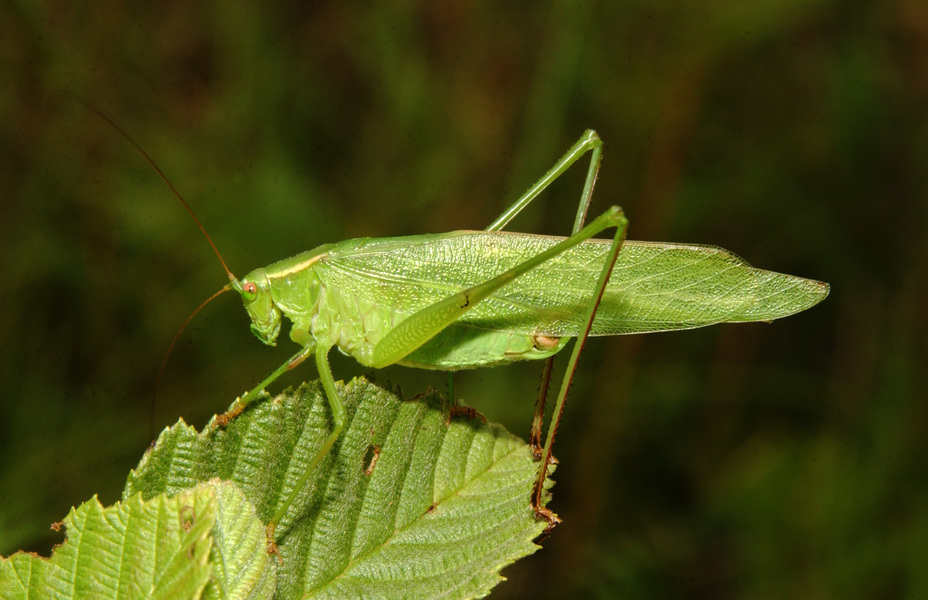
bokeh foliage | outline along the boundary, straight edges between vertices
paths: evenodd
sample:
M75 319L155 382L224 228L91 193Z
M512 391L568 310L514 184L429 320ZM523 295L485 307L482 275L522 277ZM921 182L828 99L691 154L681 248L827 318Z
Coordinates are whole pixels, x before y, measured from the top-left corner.
M709 243L732 249L757 266L830 281L833 295L818 308L772 325L727 326L689 332L591 341L556 448L561 463L553 506L566 521L538 554L511 569L498 597L834 597L928 597L928 469L925 465L928 251L928 11L920 0L751 0L744 2L238 2L18 2L0 3L0 196L3 289L0 434L0 554L21 548L45 551L58 539L47 526L96 492L104 503L116 501L126 474L150 441L150 403L157 367L174 332L189 312L226 280L206 243L150 167L106 123L52 91L64 88L88 98L134 135L189 200L237 274L319 244L347 238L483 228L590 126L607 142L594 211L619 202L631 219L631 238ZM266 349L250 336L238 300L224 296L195 319L169 362L153 420L157 430L181 416L199 426L289 355L291 348ZM459 374L456 394L516 432L527 430L540 364ZM572 172L513 225L522 231L567 232L584 175ZM374 376L402 384L408 397L445 381L439 374L392 368ZM364 372L345 359L332 365L339 379ZM290 382L315 377L308 366Z

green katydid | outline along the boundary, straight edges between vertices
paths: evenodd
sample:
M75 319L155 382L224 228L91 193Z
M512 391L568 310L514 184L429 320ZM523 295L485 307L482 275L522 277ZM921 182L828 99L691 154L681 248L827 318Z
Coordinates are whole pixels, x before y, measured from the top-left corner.
M87 106L119 130L147 159L189 211L219 257L231 282L220 291L233 289L241 295L255 335L265 344L276 345L283 316L291 321L290 336L300 350L216 418L213 425L223 427L255 401L275 379L313 355L331 409L333 428L291 494L281 500L267 526L268 550L276 553L275 532L317 465L328 454L341 432L345 415L328 361L328 352L335 346L367 367L380 368L393 364L450 371L500 365L527 359L550 358L576 337L548 430L531 501L538 515L553 523L558 519L541 505L556 427L586 337L686 329L726 322L770 321L808 309L828 296L829 284L754 268L734 254L716 247L663 243L624 241L628 221L615 205L583 228L602 156L602 141L589 129L556 165L485 230L391 238L363 238L328 244L254 271L239 279L233 275L194 213L150 158L124 131L94 107ZM501 229L587 151L592 156L571 236L566 238L507 232ZM590 238L611 227L617 231L611 241ZM535 429L539 427L541 409L536 409Z
M532 501L540 515L555 519L541 507L541 496L556 427L583 342L588 335L608 335L684 329L724 322L771 321L809 308L828 295L828 284L753 268L733 254L715 247L624 241L628 223L619 207L612 207L581 230L601 158L602 143L596 133L589 130L550 171L485 231L465 231L395 238L363 238L326 245L254 271L227 285L241 294L254 333L264 344L275 345L283 315L292 322L290 337L301 349L215 421L222 426L246 408L276 378L313 355L332 411L334 428L291 495L282 501L267 528L271 549L275 530L314 467L326 456L341 432L344 415L326 355L335 346L367 367L380 368L393 364L452 371L548 357L560 351L573 336L578 338L564 377L542 455ZM572 237L564 238L504 232L500 229L585 152L593 153ZM609 227L617 229L613 241L589 239Z

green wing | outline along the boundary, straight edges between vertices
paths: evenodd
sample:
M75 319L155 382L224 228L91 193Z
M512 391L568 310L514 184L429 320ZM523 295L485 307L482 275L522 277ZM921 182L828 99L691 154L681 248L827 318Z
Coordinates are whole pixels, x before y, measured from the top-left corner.
M830 290L826 283L753 268L739 257L721 248L707 246L625 241L593 325L592 335L612 335L685 329L725 322L769 321L803 311L824 299ZM393 238L349 240L335 246L324 261L330 267L326 283L341 295L357 295L359 303L378 306L396 322L454 292L487 280L558 242L564 238L505 232L461 231L444 234ZM588 304L611 241L595 239L583 243L522 276L468 312L459 324L485 329L555 336L574 336L581 330L584 306Z

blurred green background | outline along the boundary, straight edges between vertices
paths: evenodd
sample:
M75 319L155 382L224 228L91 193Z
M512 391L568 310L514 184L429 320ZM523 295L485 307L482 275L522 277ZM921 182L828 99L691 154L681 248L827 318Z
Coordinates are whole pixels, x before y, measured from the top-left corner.
M125 476L150 443L150 404L157 368L174 333L193 308L227 281L205 240L153 171L121 137L88 110L51 92L62 88L89 98L139 141L191 203L237 275L319 244L349 238L483 228L561 155L585 128L596 128L607 144L592 213L620 203L631 220L630 238L718 244L758 266L831 282L832 294L821 306L772 325L731 325L679 333L594 340L588 345L555 450L561 462L552 506L565 520L536 555L507 569L499 598L928 598L927 312L928 262L928 5L920 0L750 0L739 2L158 2L7 2L0 3L0 268L2 272L0 435L0 555L23 549L47 552L59 538L48 526L95 492L105 504L117 501ZM226 295L202 312L185 332L168 364L153 420L157 430L181 418L199 427L293 352L289 339L269 350L252 337L238 298ZM520 435L527 434L540 363L464 373L456 378L458 396ZM586 166L569 173L512 225L518 230L562 234L569 230ZM370 374L347 358L332 365L338 378L365 374L402 385L407 397L445 381L441 374L398 368ZM308 366L290 375L287 384L317 377Z

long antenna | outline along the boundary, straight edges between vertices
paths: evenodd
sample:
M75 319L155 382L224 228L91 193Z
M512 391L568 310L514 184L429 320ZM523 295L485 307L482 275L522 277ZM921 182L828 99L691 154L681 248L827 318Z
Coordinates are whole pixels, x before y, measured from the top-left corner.
M157 396L164 371L171 353L182 333L198 312L214 299L223 293L232 289L232 283L230 282L199 305L188 317L176 333L167 350L160 365L156 379L150 409L150 436L154 442L155 400Z
M189 205L145 150L121 127L112 119L88 101L74 93L67 90L58 90L53 93L65 96L79 103L108 123L115 129L143 156L188 212L209 243L231 282L237 279L227 266L218 249L202 224Z
M189 205L154 161L142 147L121 127L107 115L88 101L74 93L67 90L56 90L53 94L60 94L82 105L112 126L141 154L188 212L209 243L231 282L199 305L190 315L176 333L168 348L161 363L156 379L150 407L150 437L154 440L154 425L156 400L165 367L175 345L184 330L198 312L219 295L233 288L237 279L227 266L220 252L202 224Z

